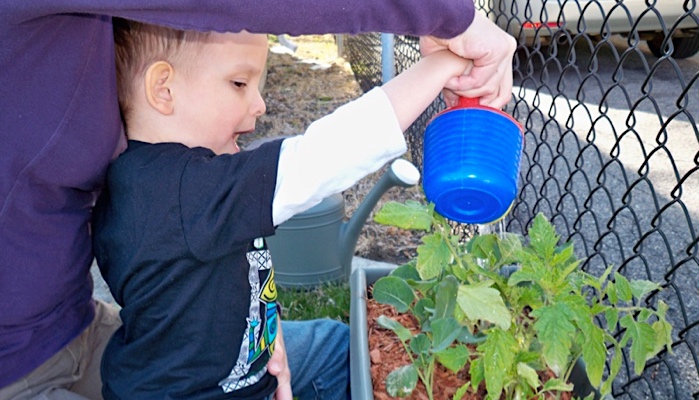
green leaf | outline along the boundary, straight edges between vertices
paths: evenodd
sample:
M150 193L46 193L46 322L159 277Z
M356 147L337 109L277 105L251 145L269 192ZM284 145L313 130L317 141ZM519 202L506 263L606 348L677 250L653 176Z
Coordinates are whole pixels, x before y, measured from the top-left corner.
M399 368L393 371L385 379L386 389L390 396L395 397L405 397L412 393L417 384L418 374L416 367L411 364Z
M420 278L416 268L416 260L412 259L407 263L402 265L391 271L390 275L393 276L399 277L406 281L414 280L416 281L420 280Z
M498 241L498 236L494 234L485 234L483 235L475 235L467 244L467 251L475 257L484 260L488 260L489 264L495 264L500 258L500 252L497 245Z
M574 253L574 247L572 242L568 242L558 248L557 248L551 261L553 265L558 267L563 272L559 278L560 279L565 279L572 271L576 270L579 263L575 258ZM565 266L562 269L557 266Z
M528 232L530 246L534 249L539 256L545 260L550 260L554 253L560 237L557 235L553 226L542 213L538 213L535 217L531 227Z
M665 319L666 313L668 311L669 307L664 301L660 300L659 301L657 307L657 312L658 318Z
M598 387L601 383L604 371L606 359L606 348L604 338L604 330L593 324L585 325L585 331L584 333L586 338L582 353L584 359L586 363L586 368L589 379L594 387Z
M392 201L385 203L383 207L375 214L374 221L380 224L395 226L404 229L429 231L433 223L432 213L429 207L416 201L407 200L404 204Z
M659 285L651 281L645 280L633 280L629 282L632 294L634 298L640 300L647 294L653 291L661 289Z
M670 353L672 353L672 328L671 324L664 320L659 320L652 324L653 331L655 332L656 344L653 350L652 354L657 354L664 348Z
M484 361L482 357L480 357L472 360L470 365L469 372L471 379L472 388L476 391L480 384L485 378L485 374L483 362Z
M418 255L417 260L417 269L420 276L423 280L428 280L439 276L445 267L453 261L453 257L448 246L440 235L434 234L422 237L423 244L417 247L417 251Z
M406 342L413 337L412 333L399 322L386 316L382 315L377 318L376 322L382 327L390 330L394 332L399 338L402 342Z
M468 318L461 308L462 307L455 307L454 313L454 317L455 317L459 323L463 325L470 324L470 321L468 321Z
M431 344L429 339L427 335L422 332L411 339L409 347L416 355L428 355L430 351Z
M472 344L481 343L485 341L486 337L483 333L479 333L475 335L471 333L469 329L465 327L462 327L461 332L457 339L460 343Z
M536 286L526 285L528 286L518 286L516 291L512 290L508 300L516 301L519 306L518 309L522 309L523 307L528 306L533 309L540 308L544 303L544 294L540 287Z
M440 318L434 319L431 323L432 333L432 352L436 353L445 349L451 345L461 332L461 327L454 318Z
M605 311L605 318L607 323L607 327L610 331L614 331L618 322L618 311L617 309L612 307L608 307Z
M570 383L567 383L562 380L557 378L553 378L545 382L544 385L543 391L552 391L569 392L574 389L574 385Z
M437 279L425 280L427 281L419 280L413 280L411 279L406 281L411 288L426 297L430 291L435 287L439 284Z
M539 380L537 372L535 369L524 363L520 362L521 363L517 363L517 374L533 389L537 389L541 384Z
M630 355L634 363L634 371L638 376L643 372L647 358L651 355L655 348L655 332L651 326L645 322L636 322L629 314L621 318L620 323L622 327L626 328L626 332L624 338L628 337L632 341L630 351Z
M412 312L416 318L420 321L421 324L432 316L432 311L430 311L434 309L434 304L431 299L427 298L421 298L416 302Z
M457 302L462 310L467 316L472 321L482 320L490 322L495 324L504 330L508 330L511 324L511 315L502 298L498 290L488 287L493 281L487 281L476 284L470 285L461 285L458 290L457 298Z
M470 354L470 352L466 346L462 344L460 344L447 348L437 353L436 357L439 363L454 373L459 372L467 364Z
M453 394L452 400L460 400L464 397L468 390L470 383L470 382L465 383L465 384L458 388L454 395Z
M469 263L473 264L472 259L474 258L469 254L465 253L458 256L461 262L457 262L452 265L452 273L458 280L463 281L467 281L472 276L470 271L468 267L469 267Z
M606 289L606 292L609 300L612 305L614 305L618 304L619 299L618 297L616 285L612 282L608 282Z
M606 269L602 275L598 278L598 285L600 286L594 286L597 288L601 288L607 280L614 268L614 264L610 264Z
M653 328L656 333L657 342L654 352L656 354L665 346L668 353L672 354L672 326L665 319L666 313L669 308L667 304L661 300L659 300L657 308L657 313L658 321L654 323ZM662 326L655 326L660 325Z
M509 277L508 282L508 286L515 286L521 283L527 282L538 283L543 280L544 277L542 271L535 270L528 265L524 265L520 269L516 271Z
M593 314L585 299L577 294L567 293L562 293L555 296L555 301L564 304L570 312L570 316L577 321L581 321L581 323L592 323Z
M603 394L610 392L612 384L622 365L622 353L621 349L617 349L612 357L610 365L610 371L608 379L603 383L600 389Z
M407 263L402 265L391 271L390 276L398 277L406 281L413 290L423 294L429 292L439 282L435 279L426 281L422 281L417 271L417 259L414 258Z
M542 356L538 352L532 351L518 351L515 357L516 362L521 362L529 365L536 369L540 369L544 366L540 361Z
M477 258L473 254L467 253L463 253L460 257L463 264L466 270L466 275L462 277L457 275L461 281L468 281L472 279L474 274L478 275L487 273L489 271L483 267L479 264L483 264L483 259Z
M548 367L559 377L569 360L569 356L571 351L572 339L576 329L572 321L573 315L569 308L563 302L546 306L532 312L532 315L537 318L534 327L538 334L538 337L543 346L542 351Z
M628 280L622 275L615 271L614 277L615 275L615 283L617 288L618 294L620 299L625 302L629 302L632 300L633 296L632 292L631 287Z
M501 258L500 263L504 265L509 264L514 264L519 262L519 255L522 250L522 240L521 235L505 232L499 235L498 234L499 242L498 242Z
M577 275L570 276L575 272L577 272L580 266L581 261L574 258L574 257L570 256L566 258L566 264L562 264L564 267L561 272L559 279L564 280L569 278L569 276L571 280L577 279ZM565 248L570 250L572 254L573 248L572 244Z
M638 321L646 321L646 323L653 314L653 310L646 308L642 308L644 309L641 309L636 317L637 322Z
M377 302L393 306L399 312L403 313L409 310L410 307L415 298L413 290L403 279L393 276L385 276L376 281L373 287L372 295Z
M458 280L452 275L446 275L437 288L435 296L435 311L434 318L442 318L453 317L456 304L456 300L459 284Z
M507 332L500 329L493 329L487 336L486 341L478 346L478 350L484 352L483 362L487 392L493 398L498 398L503 389L513 365L514 358L517 350L517 343L515 338Z
M594 302L592 304L590 309L591 315L596 315L605 312L608 308L612 307L598 302L597 303L598 299L597 298L593 298L590 300Z

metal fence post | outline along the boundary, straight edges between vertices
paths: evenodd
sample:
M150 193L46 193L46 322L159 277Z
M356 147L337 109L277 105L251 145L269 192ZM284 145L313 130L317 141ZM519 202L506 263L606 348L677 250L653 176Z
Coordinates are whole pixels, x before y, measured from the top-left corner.
M390 34L382 33L381 36L382 58L381 56L382 64L382 83L386 83L394 77L394 35Z

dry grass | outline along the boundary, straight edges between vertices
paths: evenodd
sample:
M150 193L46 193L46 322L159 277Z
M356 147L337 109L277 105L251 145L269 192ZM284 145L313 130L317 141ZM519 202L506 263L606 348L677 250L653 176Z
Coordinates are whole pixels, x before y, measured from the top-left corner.
M263 94L267 104L267 114L258 120L256 132L240 140L242 146L260 139L302 133L311 122L333 111L338 107L360 96L362 92L356 81L349 65L344 59L338 57L336 44L332 35L290 37L290 40L299 46L294 54L279 54L274 51L270 53L267 79ZM373 260L400 263L414 256L418 238L412 233L373 223L373 214L366 223L357 243L356 254ZM365 178L344 193L346 202L347 213L350 217L384 170ZM416 188L393 188L386 193L375 209L378 210L385 201L392 200L419 199L421 195ZM279 45L272 37L271 48Z

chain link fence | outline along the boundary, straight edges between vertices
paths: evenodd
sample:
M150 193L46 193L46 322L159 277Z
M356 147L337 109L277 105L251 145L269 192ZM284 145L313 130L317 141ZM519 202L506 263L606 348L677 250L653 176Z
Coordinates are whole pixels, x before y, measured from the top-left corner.
M542 211L556 226L563 239L573 241L587 271L598 276L608 265L629 278L650 280L662 284L663 290L653 294L645 301L654 306L660 299L669 305L668 318L673 324L673 354L663 352L649 362L641 376L635 375L628 356L613 387L614 399L699 399L699 161L699 132L696 121L699 115L699 7L696 0L475 0L476 8L517 39L519 45L513 60L514 74L513 99L505 109L525 126L525 147L521 165L518 200L504 224L506 231L524 233L536 214ZM345 53L359 83L365 91L381 83L382 50L380 33L343 37ZM411 161L421 167L423 133L429 120L445 106L438 99L407 132ZM396 36L393 44L395 74L402 71L420 58L416 37ZM479 228L462 227L467 231Z

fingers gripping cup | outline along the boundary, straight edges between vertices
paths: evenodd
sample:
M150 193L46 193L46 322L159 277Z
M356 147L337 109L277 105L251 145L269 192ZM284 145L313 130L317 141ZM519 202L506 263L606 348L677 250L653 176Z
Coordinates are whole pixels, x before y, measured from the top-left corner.
M436 115L426 128L424 140L423 186L427 199L435 204L435 210L441 215L456 222L472 224L486 224L498 221L508 213L515 200L523 142L523 130L520 124L508 114L494 108L479 105L478 99L461 98L458 105L447 109Z

